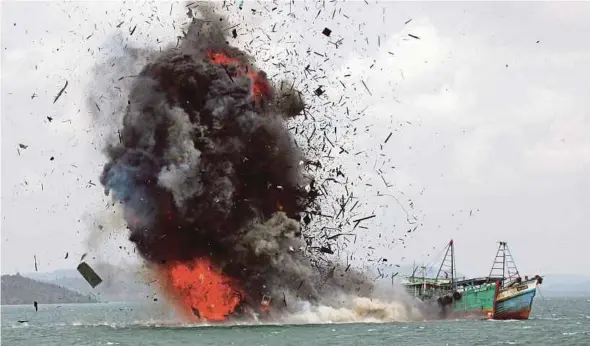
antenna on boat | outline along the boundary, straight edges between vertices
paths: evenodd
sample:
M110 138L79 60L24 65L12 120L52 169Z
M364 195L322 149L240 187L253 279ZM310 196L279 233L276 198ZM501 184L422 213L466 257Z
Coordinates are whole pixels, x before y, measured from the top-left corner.
M500 241L499 245L488 279L499 278L497 273L501 271L501 278L503 287L506 280L511 281L515 280L520 279L520 275L517 268L512 255L505 241Z

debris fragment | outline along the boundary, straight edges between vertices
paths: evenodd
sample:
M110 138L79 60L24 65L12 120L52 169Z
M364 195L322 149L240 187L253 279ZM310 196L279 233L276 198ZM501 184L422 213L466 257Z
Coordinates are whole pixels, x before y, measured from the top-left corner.
M66 80L65 84L62 88L58 93L54 99L53 103L55 104L58 99L59 99L65 90L68 85L68 81Z
M236 29L232 29L232 36L233 38L237 38L237 33Z
M420 40L420 37L417 36L412 34L408 34L408 36L413 38L416 39Z
M327 27L322 31L322 35L323 34L328 37L330 37L332 31L328 28Z
M86 256L87 254L88 253L84 253L81 257L80 261L82 262Z
M50 122L54 119L52 117L48 116L47 117L48 121Z
M36 311L38 311L38 303L39 302L35 301L33 303L35 310Z
M36 256L35 254L34 256L34 263L35 271L38 271Z
M100 284L102 280L90 266L85 262L81 262L78 266L77 269L84 278L92 287L93 288Z
M368 87L364 81L365 80L361 80L362 83L369 94L370 95L372 96L372 94Z
M319 87L314 91L315 95L320 96L324 93L324 89L323 91L321 87Z
M192 307L192 311L193 313L196 317L201 318L199 310L196 308Z
M392 132L390 132L386 139L385 138L384 144L386 144L391 137L392 136Z
M29 321L27 320L19 320L16 322L21 323L26 323Z
M19 147L22 149L27 149L28 147L28 145L23 144L19 143Z
M412 20L412 18L408 19L404 24L406 25L409 24Z
M137 25L135 25L130 32L130 36L132 36L134 33L136 29Z
M325 246L321 246L323 247L320 247L319 251L323 253L332 254L334 254L334 251L330 248Z
M354 228L356 228L360 223L360 222L368 220L373 218L377 216L374 214L372 214L372 215L361 218L354 220L353 219L354 224Z
M69 253L67 252L66 251L65 258L63 259L67 259L69 257Z

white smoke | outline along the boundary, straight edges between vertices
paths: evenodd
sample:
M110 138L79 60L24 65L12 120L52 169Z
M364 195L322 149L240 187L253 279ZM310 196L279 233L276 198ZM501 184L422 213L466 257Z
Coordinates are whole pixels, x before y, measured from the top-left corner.
M280 317L280 323L307 324L338 323L357 323L361 322L366 323L403 322L419 321L425 319L418 305L401 301L383 300L375 298L347 296L342 304L334 305L314 305L306 301L298 301L295 305L295 311Z

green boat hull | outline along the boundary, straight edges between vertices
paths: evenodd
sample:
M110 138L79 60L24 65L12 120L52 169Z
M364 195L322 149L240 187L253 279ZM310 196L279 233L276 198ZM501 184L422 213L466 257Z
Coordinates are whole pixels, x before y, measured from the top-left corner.
M452 315L455 316L476 315L487 316L491 313L493 315L497 284L495 283L484 284L479 286L466 286L458 290L461 294L461 298L457 300L453 300L452 307Z
M494 310L495 298L497 294L497 282L488 283L481 280L477 281L463 281L453 287L451 283L433 284L431 279L414 279L413 282L406 284L407 291L417 298L425 302L429 306L435 308L439 317L446 318L480 317L489 318L493 315Z

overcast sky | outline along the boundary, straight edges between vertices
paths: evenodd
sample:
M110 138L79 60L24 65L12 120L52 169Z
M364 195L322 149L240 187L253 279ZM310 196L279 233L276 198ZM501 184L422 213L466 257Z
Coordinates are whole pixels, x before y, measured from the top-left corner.
M291 77L310 99L320 84L327 94L312 100L314 116L330 118L340 129L334 140L348 151L335 156L357 188L353 191L364 204L360 211L378 215L358 231L359 239L351 248L359 259L389 258L389 263L428 262L451 238L455 239L458 271L470 275L487 275L499 240L508 241L521 272L529 274L567 273L590 275L590 218L585 214L590 204L590 102L587 92L590 79L590 3L523 2L407 3L346 2L244 3L243 10L238 10L234 1L227 1L231 24L241 23L234 43L255 56L259 66L275 77ZM121 227L118 218L105 219L107 199L97 181L105 160L100 151L111 129L103 125L108 117L93 120L86 102L90 95L106 114L126 96L106 96L93 81L92 67L117 53L113 42L144 47L164 47L180 35L180 23L186 20L184 5L167 3L137 5L120 3L35 3L2 1L2 89L1 93L2 131L2 273L34 271L34 254L40 271L75 267L82 253L87 252L88 236L98 223L105 225L105 235ZM112 261L127 260L130 247L123 235L94 251ZM68 80L68 87L54 104L54 98ZM329 38L320 33L326 26L333 30ZM302 72L309 63L312 73L306 77Z

